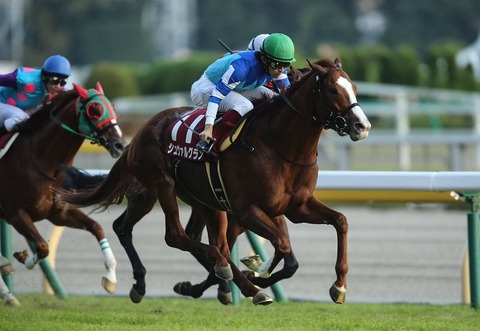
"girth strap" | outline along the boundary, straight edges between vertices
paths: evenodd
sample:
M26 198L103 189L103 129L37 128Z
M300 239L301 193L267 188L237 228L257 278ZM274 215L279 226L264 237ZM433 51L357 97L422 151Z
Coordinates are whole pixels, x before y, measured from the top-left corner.
M223 209L230 213L232 212L231 208L221 176L219 163L215 160L210 160L205 163L206 170L212 192Z

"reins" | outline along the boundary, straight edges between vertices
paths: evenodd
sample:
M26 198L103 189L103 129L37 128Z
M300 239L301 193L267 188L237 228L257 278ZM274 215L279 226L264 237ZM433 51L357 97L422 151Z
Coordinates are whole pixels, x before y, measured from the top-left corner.
M75 130L66 124L61 121L56 117L55 117L53 113L54 113L55 107L52 107L49 112L51 120L54 122L59 124L61 128L71 133L79 136L85 139L90 140L95 143L100 144L99 140L94 137L91 137L84 134ZM87 103L88 102L82 102L80 97L77 97L76 99L78 102L79 100L82 105L82 109L85 109L84 108ZM88 98L91 99L92 97Z

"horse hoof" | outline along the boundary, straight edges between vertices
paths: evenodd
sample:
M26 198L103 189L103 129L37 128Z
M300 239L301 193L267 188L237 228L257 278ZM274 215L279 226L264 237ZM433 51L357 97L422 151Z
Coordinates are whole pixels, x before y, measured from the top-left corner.
M25 250L21 252L16 252L12 255L17 259L17 261L23 264L25 263L25 261L29 256L28 252L29 251Z
M268 295L261 291L260 291L253 297L252 302L256 305L268 305L272 303L273 301Z
M254 256L250 256L242 258L240 260L247 268L255 272L258 272L259 267L263 262L260 256L258 255L252 255Z
M346 291L345 287L337 287L334 282L329 291L330 296L333 302L339 304L343 304L345 300L346 292Z
M9 263L6 263L0 266L0 275L5 276L13 275L14 274L14 270L10 262L6 261Z
M173 289L175 293L186 296L189 296L191 292L192 284L188 281L184 282L180 282L175 285Z
M214 268L215 272L215 275L219 278L225 280L232 280L233 278L233 274L230 265L229 265L225 267L219 267L215 266Z
M21 306L20 302L11 294L9 293L4 297L5 305L5 306L14 307L19 307Z
M233 301L232 294L231 292L224 292L220 290L218 290L217 293L217 297L218 301L224 305L227 305L232 304Z
M134 287L133 285L130 291L130 298L133 303L140 303L144 296L145 295L140 294Z
M102 285L105 290L110 294L114 294L116 290L116 283L112 282L105 277L102 277Z

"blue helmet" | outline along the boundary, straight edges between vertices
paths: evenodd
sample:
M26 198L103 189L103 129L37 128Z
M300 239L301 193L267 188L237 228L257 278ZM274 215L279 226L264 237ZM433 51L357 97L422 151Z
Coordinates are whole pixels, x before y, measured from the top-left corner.
M43 74L50 76L55 76L55 75L67 77L71 76L71 66L69 61L64 57L60 55L53 55L46 59L43 65L42 70Z

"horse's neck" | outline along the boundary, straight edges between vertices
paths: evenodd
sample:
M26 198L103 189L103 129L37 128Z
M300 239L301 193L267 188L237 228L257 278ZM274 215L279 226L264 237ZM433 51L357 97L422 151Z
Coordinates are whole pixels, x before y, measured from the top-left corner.
M280 108L273 110L272 117L269 125L272 139L279 150L288 155L293 159L302 160L306 160L310 158L316 157L318 141L323 127L313 119L312 110L308 107L313 107L313 99L309 96L303 96L298 91L292 95L286 97L290 99L291 105L282 100Z
M69 131L61 127L61 123L78 132L78 119L71 103L63 105L55 116L58 121L50 120L43 124L41 128L33 133L34 147L33 152L44 156L54 163L58 164L71 162L83 143L84 138Z

